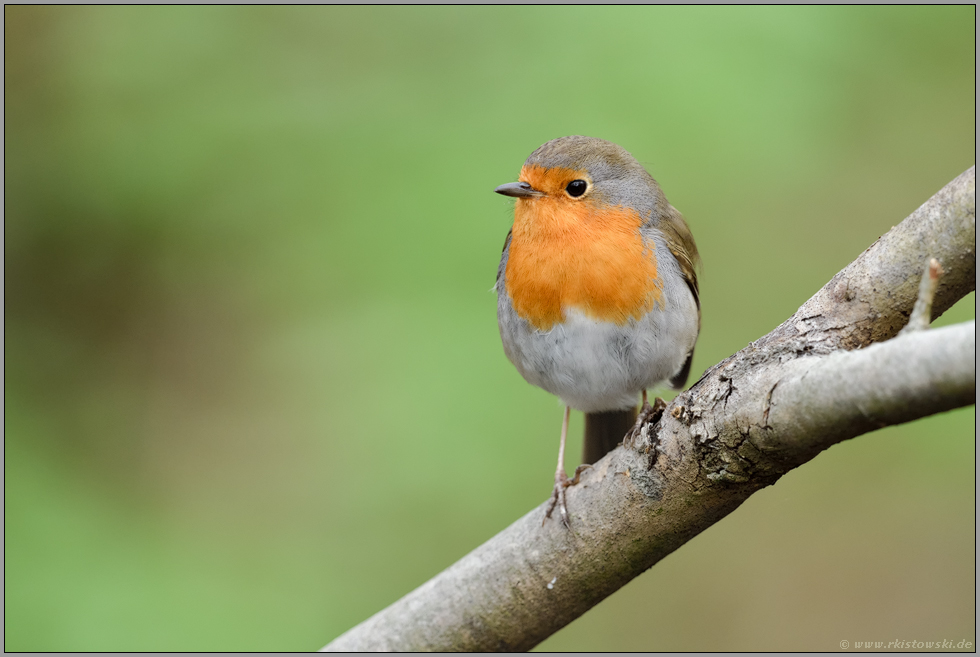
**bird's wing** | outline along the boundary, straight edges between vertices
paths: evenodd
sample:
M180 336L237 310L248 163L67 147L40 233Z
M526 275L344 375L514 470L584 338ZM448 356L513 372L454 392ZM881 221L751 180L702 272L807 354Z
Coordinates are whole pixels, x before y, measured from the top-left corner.
M700 311L699 288L697 277L697 270L701 264L700 258L695 241L690 229L680 212L668 204L668 211L664 213L658 226L667 239L669 249L679 264L683 276L687 285L691 291L698 308L700 321Z

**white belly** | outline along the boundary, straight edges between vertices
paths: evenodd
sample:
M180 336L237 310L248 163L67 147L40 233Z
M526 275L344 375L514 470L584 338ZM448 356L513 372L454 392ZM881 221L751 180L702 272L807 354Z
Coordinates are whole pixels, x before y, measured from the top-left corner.
M663 309L659 305L644 317L622 325L591 319L576 308L565 308L565 320L546 331L537 330L515 312L506 295L500 295L498 301L498 320L505 353L527 381L560 397L564 404L585 412L603 411L635 407L640 391L658 386L680 370L697 337L698 329L697 309L692 295L683 283L664 286Z

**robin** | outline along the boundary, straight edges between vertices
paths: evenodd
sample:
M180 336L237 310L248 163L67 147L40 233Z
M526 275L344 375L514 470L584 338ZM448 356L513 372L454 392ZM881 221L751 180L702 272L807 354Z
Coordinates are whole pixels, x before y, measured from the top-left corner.
M665 383L678 390L687 382L700 325L699 291L696 273L699 257L693 236L681 214L667 200L656 181L625 149L609 141L583 136L570 136L548 141L528 156L517 181L497 187L494 192L516 198L513 227L507 236L497 274L498 322L505 353L526 381L559 397L565 407L553 493L544 520L548 520L557 504L563 524L569 526L564 489L578 482L580 472L612 449L651 412L646 390ZM564 469L564 451L571 407L585 412L584 463L570 480ZM637 419L636 404L640 392L644 401Z

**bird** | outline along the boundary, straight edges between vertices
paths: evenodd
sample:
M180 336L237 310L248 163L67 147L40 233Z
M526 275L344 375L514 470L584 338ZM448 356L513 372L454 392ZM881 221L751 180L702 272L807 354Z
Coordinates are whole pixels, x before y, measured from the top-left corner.
M635 431L652 412L646 390L666 384L680 391L688 379L702 319L697 272L702 263L691 231L680 212L672 206L650 173L622 146L597 138L577 135L550 140L533 151L522 167L517 181L495 187L495 193L515 198L513 225L506 237L496 279L498 325L505 354L527 382L559 397L564 409L557 466L551 498L542 525L550 518L557 505L562 525L569 527L565 488L577 484L582 471L617 446L632 427ZM564 470L564 456L570 410L585 412L583 463L570 479ZM639 394L643 399L638 417L636 407Z

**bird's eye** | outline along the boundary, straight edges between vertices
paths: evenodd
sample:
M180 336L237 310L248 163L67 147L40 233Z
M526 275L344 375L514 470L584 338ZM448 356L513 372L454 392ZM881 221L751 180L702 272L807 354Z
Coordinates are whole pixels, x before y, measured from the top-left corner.
M577 179L570 182L566 187L566 192L572 197L576 198L582 196L586 191L588 187L588 183L585 180Z

